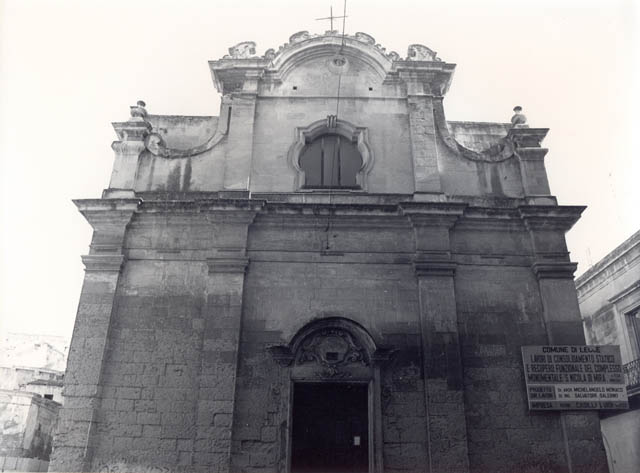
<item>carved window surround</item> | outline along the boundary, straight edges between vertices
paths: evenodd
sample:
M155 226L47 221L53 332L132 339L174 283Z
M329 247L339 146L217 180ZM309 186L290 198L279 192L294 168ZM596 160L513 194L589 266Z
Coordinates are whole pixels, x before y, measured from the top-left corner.
M299 160L301 152L306 145L322 135L327 134L337 134L353 142L356 146L362 158L362 164L356 175L356 183L361 191L367 191L367 177L374 164L374 155L368 139L368 129L364 127L358 127L347 121L338 119L329 122L326 118L312 123L306 127L299 127L295 129L294 138L294 142L289 149L288 154L288 161L295 173L295 191L313 191L308 189L303 189L305 182L305 172L300 166Z

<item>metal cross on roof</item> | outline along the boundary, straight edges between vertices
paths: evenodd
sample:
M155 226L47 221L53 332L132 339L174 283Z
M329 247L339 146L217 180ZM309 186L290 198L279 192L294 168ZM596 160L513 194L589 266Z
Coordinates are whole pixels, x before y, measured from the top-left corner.
M333 24L333 20L335 19L344 18L348 17L346 15L340 16L333 16L332 10L332 6L330 6L330 16L328 17L321 18L317 18L316 21L321 20L330 20L331 30L332 31L334 31Z

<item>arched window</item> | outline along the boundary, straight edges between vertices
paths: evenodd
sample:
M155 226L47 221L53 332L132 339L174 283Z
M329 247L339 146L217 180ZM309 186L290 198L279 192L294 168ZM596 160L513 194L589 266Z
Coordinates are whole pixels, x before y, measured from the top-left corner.
M357 145L343 136L336 134L326 134L318 137L306 144L300 154L299 163L300 167L304 172L305 180L303 188L342 188L353 189L360 188L356 180L356 176L362 167L363 159L358 150Z

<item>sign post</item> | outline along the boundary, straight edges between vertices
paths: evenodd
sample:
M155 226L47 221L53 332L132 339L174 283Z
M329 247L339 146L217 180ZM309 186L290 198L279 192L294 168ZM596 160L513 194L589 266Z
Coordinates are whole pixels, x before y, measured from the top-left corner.
M600 346L580 346L563 345L559 346L521 346L522 352L528 400L530 410L618 409L625 409L629 408L619 346L612 345Z

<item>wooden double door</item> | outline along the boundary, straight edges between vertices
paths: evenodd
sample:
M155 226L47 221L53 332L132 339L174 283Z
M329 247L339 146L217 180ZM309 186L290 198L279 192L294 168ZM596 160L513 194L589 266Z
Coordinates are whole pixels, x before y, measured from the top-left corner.
M361 383L294 383L291 470L294 473L368 473L369 454L368 421L368 385Z

